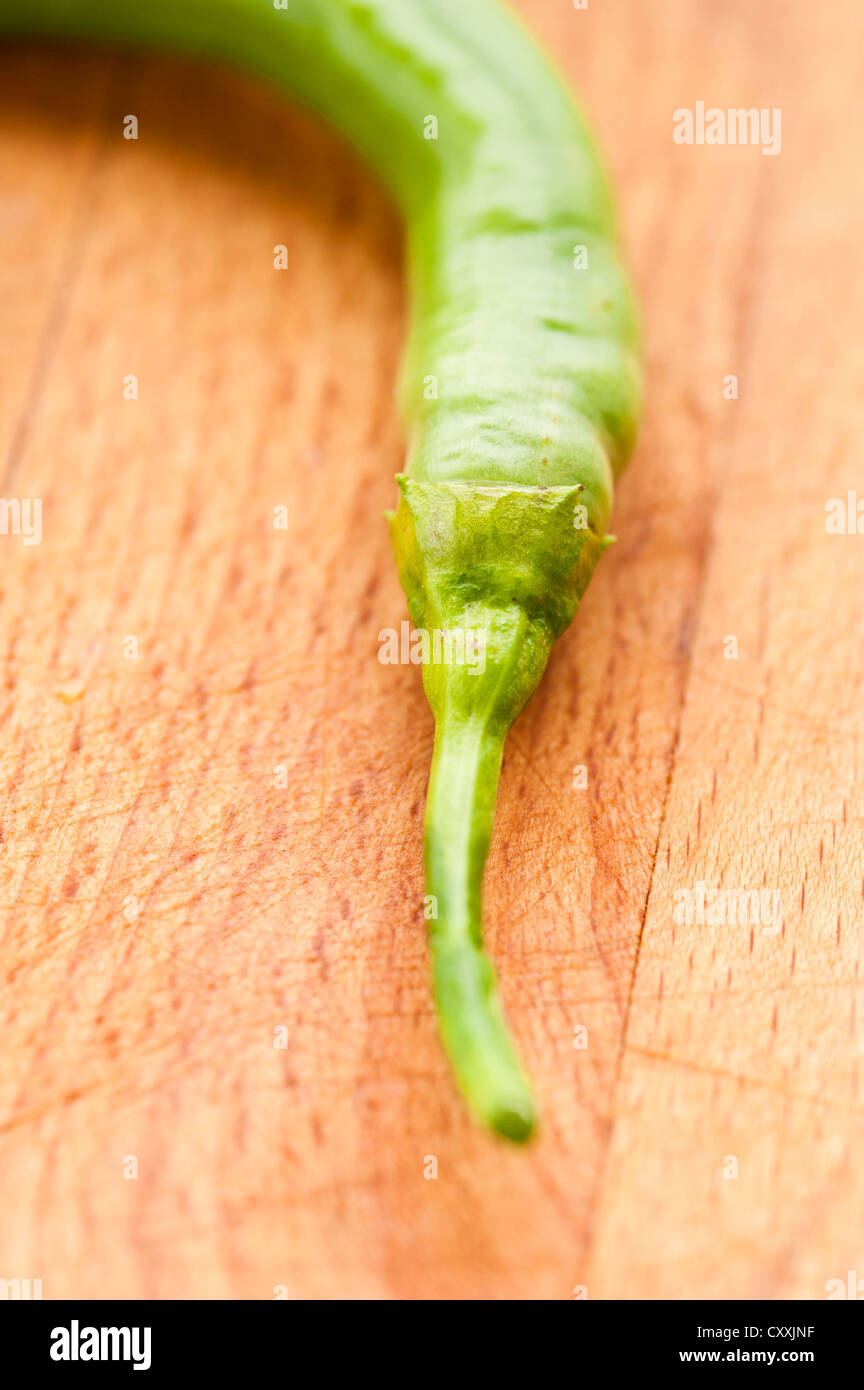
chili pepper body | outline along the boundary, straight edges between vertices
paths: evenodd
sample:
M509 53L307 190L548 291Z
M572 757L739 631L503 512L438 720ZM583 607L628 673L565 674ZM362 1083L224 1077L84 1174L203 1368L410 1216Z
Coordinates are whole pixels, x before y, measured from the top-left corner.
M616 249L610 194L586 128L562 81L522 27L494 0L289 0L128 0L0 0L0 34L166 46L240 64L284 89L343 131L387 183L405 214L412 317L399 392L409 446L398 509L390 518L395 553L412 620L426 630L483 632L486 667L426 664L422 676L437 726L425 824L425 858L435 994L444 1041L468 1105L494 1132L523 1141L535 1128L535 1102L502 1020L492 968L482 950L482 882L506 733L540 680L552 645L570 621L608 539L613 483L632 447L641 398L635 313Z

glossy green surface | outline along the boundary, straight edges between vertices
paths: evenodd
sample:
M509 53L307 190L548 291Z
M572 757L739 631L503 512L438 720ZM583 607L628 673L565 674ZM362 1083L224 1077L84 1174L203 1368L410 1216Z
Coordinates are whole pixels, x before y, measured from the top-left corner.
M163 45L237 62L274 82L341 129L379 172L405 211L413 313L400 393L409 439L407 474L392 527L396 556L413 621L429 630L468 628L485 632L487 657L483 673L454 664L424 666L424 682L437 725L426 818L426 881L439 915L429 922L435 989L444 1042L469 1105L495 1131L516 1141L528 1138L536 1122L532 1096L500 1015L491 966L482 954L482 874L491 834L503 743L510 724L536 687L555 639L569 622L605 543L614 481L632 446L639 406L636 330L630 294L615 252L610 197L584 124L560 79L520 25L494 0L360 0L270 0L0 0L0 33Z

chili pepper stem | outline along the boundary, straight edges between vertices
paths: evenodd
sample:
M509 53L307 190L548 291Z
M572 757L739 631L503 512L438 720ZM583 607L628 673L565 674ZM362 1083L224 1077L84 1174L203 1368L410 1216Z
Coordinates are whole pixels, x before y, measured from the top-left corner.
M535 1104L508 1033L496 993L495 973L482 948L482 878L491 836L504 741L510 728L539 682L558 633L568 624L605 545L603 508L584 485L545 487L457 482L433 485L400 476L401 503L390 519L397 562L414 624L425 632L482 636L481 661L472 642L473 661L423 665L423 682L437 726L425 821L426 888L435 914L429 923L435 997L443 1039L459 1084L473 1112L498 1134L518 1142L529 1138L536 1124ZM574 528L574 508L588 500L589 527Z
M437 727L425 822L425 858L428 889L438 916L431 920L429 933L435 997L442 1037L460 1086L472 1110L495 1132L518 1143L531 1137L535 1123L535 1107L530 1088L507 1031L497 994L495 972L482 950L482 878L492 830L503 743L502 733L480 722L450 724L446 721Z

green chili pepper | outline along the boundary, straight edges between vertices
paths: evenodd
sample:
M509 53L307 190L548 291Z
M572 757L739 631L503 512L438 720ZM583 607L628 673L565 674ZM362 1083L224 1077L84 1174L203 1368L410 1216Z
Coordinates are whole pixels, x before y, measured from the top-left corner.
M430 632L482 633L486 665L424 663L423 679L437 727L425 822L426 887L437 914L430 922L435 994L444 1042L469 1107L495 1131L513 1140L526 1140L535 1125L535 1105L500 1012L492 966L483 953L481 893L504 741L511 724L537 686L555 639L569 624L608 537L613 482L633 444L640 394L635 314L615 249L611 200L587 132L562 82L520 26L493 0L83 0L0 0L0 33L164 44L241 63L287 90L345 132L389 184L406 216L413 319L400 390L410 441L407 466L390 529L413 624Z

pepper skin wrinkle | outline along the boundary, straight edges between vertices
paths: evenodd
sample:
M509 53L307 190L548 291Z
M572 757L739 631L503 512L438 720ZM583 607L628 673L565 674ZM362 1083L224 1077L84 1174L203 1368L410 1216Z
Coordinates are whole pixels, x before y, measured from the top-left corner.
M482 948L482 886L506 733L538 684L553 644L571 620L605 545L614 483L632 448L641 401L637 327L631 294L617 256L611 197L585 124L560 77L517 20L494 0L284 0L146 0L0 0L0 35L162 46L240 64L286 91L342 131L384 180L404 212L412 315L399 393L409 444L397 511L389 517L396 559L414 625L429 630L480 630L485 640L485 666L425 663L422 678L437 725L425 820L425 858L434 989L443 1040L469 1109L499 1136L524 1142L537 1126L537 1106L502 1017L493 969Z

